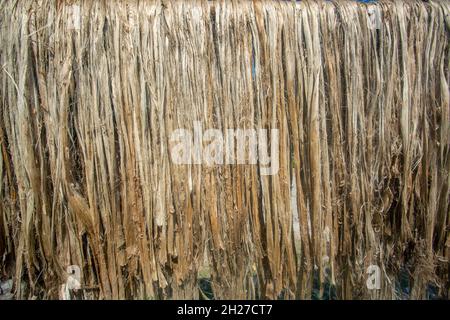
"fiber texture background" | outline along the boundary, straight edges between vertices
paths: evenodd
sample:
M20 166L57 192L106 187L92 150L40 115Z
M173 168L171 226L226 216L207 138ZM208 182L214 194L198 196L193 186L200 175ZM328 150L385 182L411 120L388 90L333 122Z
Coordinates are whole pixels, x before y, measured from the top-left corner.
M82 298L131 298L136 299L199 298L199 270L208 269L215 298L262 298L309 299L316 290L323 296L333 291L336 298L401 298L400 275L406 275L410 298L426 298L430 287L448 299L450 240L449 232L450 138L449 75L449 1L378 1L369 5L352 1L178 1L0 1L0 6L0 182L0 267L1 275L14 278L16 298L58 298L67 276L66 266L77 265L81 267ZM261 165L175 165L170 157L169 134L179 128L192 129L193 121L201 121L204 128L250 128L279 129L279 173L271 176L260 175ZM366 269L372 264L381 268L381 290L366 289ZM369 9L380 13L379 29L370 24ZM80 21L74 18L74 4L79 5Z

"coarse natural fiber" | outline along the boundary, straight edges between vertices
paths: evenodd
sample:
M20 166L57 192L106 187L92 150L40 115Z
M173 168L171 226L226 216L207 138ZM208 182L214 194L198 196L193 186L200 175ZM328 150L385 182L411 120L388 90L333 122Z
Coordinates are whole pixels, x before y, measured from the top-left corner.
M0 274L14 278L16 298L58 298L67 278L66 267L73 264L81 267L81 297L86 299L107 298L197 298L204 295L198 290L199 271L207 266L215 298L264 298L307 299L325 295L349 299L402 298L401 282L408 281L409 298L427 298L432 287L441 297L449 297L450 213L449 1L378 1L368 4L351 1L110 1L0 0L0 133L1 145L0 170ZM192 128L194 121L201 121L203 128L275 128L279 130L279 174L261 175L261 165L176 165L169 156L169 136L176 128ZM381 269L381 290L372 290L366 284L370 264ZM380 25L369 19L369 10L379 12ZM74 4L79 5L80 21L74 18Z

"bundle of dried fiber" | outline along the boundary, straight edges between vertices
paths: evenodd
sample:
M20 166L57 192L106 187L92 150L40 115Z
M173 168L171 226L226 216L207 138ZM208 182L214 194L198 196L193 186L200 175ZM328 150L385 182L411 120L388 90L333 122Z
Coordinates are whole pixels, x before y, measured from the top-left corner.
M16 298L59 298L68 278L67 266L79 266L80 296L85 299L134 298L198 298L199 271L208 268L215 298L262 298L309 299L317 296L352 299L404 298L401 282L407 278L410 298L429 298L430 289L449 298L450 210L449 1L381 1L365 4L354 1L108 1L0 0L0 181L0 274L13 278ZM277 158L279 167L276 174L265 175L266 163L247 164L175 163L171 155L171 136L179 128L194 132L199 123L205 129L278 130ZM379 269L379 290L367 285L370 265Z

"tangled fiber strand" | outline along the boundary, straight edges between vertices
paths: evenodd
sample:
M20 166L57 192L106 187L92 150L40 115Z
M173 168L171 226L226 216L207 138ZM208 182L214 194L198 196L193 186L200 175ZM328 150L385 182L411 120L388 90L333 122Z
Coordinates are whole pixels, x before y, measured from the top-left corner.
M337 298L398 298L397 280L401 270L407 270L411 298L426 298L429 285L437 287L440 295L449 298L450 109L449 104L449 1L379 1L367 4L350 1L102 1L1 1L0 6L0 179L0 275L14 277L16 298L58 298L62 284L67 280L66 266L77 265L81 268L82 298L198 298L198 272L207 261L215 298L311 298L315 289L323 296L332 287ZM193 130L194 122L223 131L229 128L279 129L279 172L274 175L261 175L262 165L177 165L170 158L170 134L179 127ZM373 264L381 269L381 290L368 290L366 269ZM374 10L380 14L380 25L374 28L368 15ZM80 20L74 17L74 4L79 5Z

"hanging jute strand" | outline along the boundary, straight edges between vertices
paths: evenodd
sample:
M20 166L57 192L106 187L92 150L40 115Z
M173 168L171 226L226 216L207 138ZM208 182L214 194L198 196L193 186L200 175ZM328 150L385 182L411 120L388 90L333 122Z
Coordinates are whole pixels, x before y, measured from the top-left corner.
M0 0L0 179L0 277L13 278L15 298L67 298L74 286L82 299L135 299L204 298L209 296L199 289L199 279L207 276L215 298L253 299L258 298L308 299L318 297L353 299L429 298L430 293L449 298L450 212L449 1L378 1L368 4L352 1L112 1ZM172 158L173 132L194 132L200 128L217 134L240 130L274 133L266 149L278 168L270 173L259 157L255 163L209 162L201 157L181 164Z

